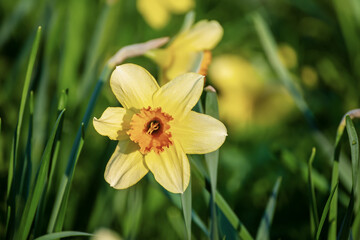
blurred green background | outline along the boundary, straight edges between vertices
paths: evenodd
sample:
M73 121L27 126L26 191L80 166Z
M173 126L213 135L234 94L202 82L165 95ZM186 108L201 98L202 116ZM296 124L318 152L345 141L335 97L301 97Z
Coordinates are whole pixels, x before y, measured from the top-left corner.
M228 128L228 137L220 152L218 172L218 189L250 233L254 236L277 177L283 176L271 230L271 239L310 239L309 200L307 177L307 163L313 146L318 149L314 164L314 179L319 208L324 206L329 193L332 167L330 163L337 129L343 114L359 106L360 48L360 3L355 0L275 0L271 1L195 0L190 8L196 15L196 21L203 19L216 20L224 27L224 37L212 53L212 61L206 81L218 90L220 116ZM58 173L54 185L58 185L79 125L99 75L107 60L121 47L159 37L176 35L184 22L185 11L169 12L170 16L161 27L151 26L137 7L138 1L120 0L97 1L81 0L72 1L20 0L2 0L0 4L0 109L1 124L0 161L0 236L4 236L6 219L6 189L12 138L16 125L27 64L37 27L42 26L43 34L30 88L34 93L32 172L36 172L44 146L56 119L57 105L62 90L69 89L68 102L63 125L62 146L57 164ZM134 187L120 191L111 188L103 178L105 166L116 144L97 134L90 123L85 135L85 142L74 174L64 225L65 230L92 232L102 227L112 229L127 239L185 239L182 213L169 199L150 174ZM284 83L264 47L261 35L254 22L254 14L260 14L268 26L277 44L276 53L301 99L308 104L302 110ZM207 225L210 213L209 205L199 185L193 180L193 207ZM119 106L107 82L101 93L92 116L99 117L107 106ZM126 60L143 66L156 76L158 71L156 64L143 56ZM203 232L193 223L192 231L194 239L207 239ZM25 149L28 123L23 128L19 149ZM346 200L347 188L341 184L340 188ZM156 8L149 8L150 14L156 14ZM23 120L28 122L28 109ZM340 208L340 215L346 210ZM235 238L235 234L225 239ZM51 196L55 197L56 189Z

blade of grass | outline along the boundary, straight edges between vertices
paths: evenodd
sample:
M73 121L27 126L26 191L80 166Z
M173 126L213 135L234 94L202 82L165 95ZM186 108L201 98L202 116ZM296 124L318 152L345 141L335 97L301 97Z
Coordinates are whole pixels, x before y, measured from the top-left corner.
M336 187L338 185L339 181L339 162L340 158L341 146L344 129L344 125L340 124L338 128L335 142L335 146L333 159L333 165L331 181L331 190L334 191L334 196L331 201L329 212L329 220L328 239L330 240L334 240L336 239L337 231L337 215L338 205L337 207L338 201L338 191Z
M354 192L356 192L357 186L357 182L359 166L359 141L357 133L352 120L350 116L348 114L346 117L346 127L349 139L350 146L351 152L352 170L353 168L352 177L352 181Z
M53 208L48 227L47 232L51 233L54 231L61 231L65 217L68 199L70 194L71 183L73 178L74 173L78 158L79 158L84 142L85 127L82 123L81 132L81 137L76 150L76 155L74 159L73 166L66 171L62 177Z
M36 215L36 223L38 223L34 225L35 230L34 233L35 236L39 236L45 229L48 223L48 218L44 215L50 208L53 204L52 193L51 189L53 188L57 189L53 185L54 178L55 172L57 168L57 161L61 143L61 139L64 119L65 115L64 112L64 117L60 120L59 126L56 133L51 158L51 162L45 194L43 197L41 207L38 211ZM59 100L58 107L58 114L64 110L66 106L67 101L68 91L64 90L61 95Z
M225 200L218 191L216 191L215 198L215 202L218 207L224 215L235 230L236 230L239 237L244 240L252 240L253 238L249 232L239 219ZM205 171L201 170L198 166L194 158L197 155L189 155L189 158L193 175L194 176L198 179L199 184L204 188L205 192L212 192L206 187L209 186L209 181Z
M104 68L99 80L92 94L91 98L89 102L81 124L79 128L74 142L71 151L70 155L68 160L67 167L61 181L60 187L57 194L54 207L52 213L49 223L48 228L48 232L50 233L54 231L61 231L63 223L65 216L65 212L67 204L67 200L70 191L70 187L75 169L77 161L81 151L84 139L84 134L86 130L93 110L97 99L99 95L103 85L109 78L113 68L107 65Z
M211 191L210 203L211 209L210 238L213 240L217 240L219 237L217 218L216 206L215 201L216 190L217 180L217 174L219 155L219 150L214 151L205 155L205 159L209 174ZM219 115L217 95L215 89L209 86L204 89L208 92L206 93L205 106L205 113L219 120Z
M257 33L267 56L272 67L282 83L290 93L296 104L303 114L305 118L312 130L313 135L315 139L319 144L322 148L325 153L330 153L329 149L333 149L331 145L327 139L318 129L315 123L314 117L303 96L300 90L291 77L289 73L285 67L281 62L276 50L277 48L274 38L271 33L269 29L261 15L257 13L258 14L254 14L253 19ZM339 169L340 173L340 177L343 184L349 191L351 188L351 178L350 174L351 168L345 160ZM330 165L334 162L329 161Z
M192 212L192 203L191 184L191 178L188 186L184 193L181 194L181 200L184 218L185 225L187 234L187 239L190 240L191 238L191 222L192 216L191 218Z
M57 161L60 148L61 140L61 136L63 124L63 121L61 121L60 124L58 131L56 135L55 147L53 156L52 163L50 170L49 179L47 190L46 192L49 193L51 188L53 187L53 184L52 184L57 164ZM58 105L58 112L61 112L66 107L67 103L68 93L68 89L64 90L63 90L60 97Z
M320 235L324 224L328 213L329 213L330 207L332 200L335 195L335 191L336 193L338 189L338 184L336 184L332 190L327 201L323 210L319 224L319 226L316 233L316 240L318 240L320 239Z
M17 128L17 133L16 139L19 139L21 130L24 112L28 96L30 83L34 66L38 49L40 44L41 34L41 27L38 27L34 43L32 49L27 70L23 89L20 106L19 113L18 123ZM15 154L17 153L18 145L19 144L16 144L15 149Z
M312 223L311 228L311 232L313 237L315 237L316 231L318 229L319 221L317 204L316 199L315 190L313 181L312 176L312 164L314 160L316 152L316 149L314 148L313 147L312 152L310 158L308 162L308 186L309 190L310 206L310 222Z
M351 229L351 221L353 216L355 197L355 193L357 189L357 182L359 163L359 142L357 133L353 123L349 115L346 115L346 127L348 135L350 146L351 152L351 156L353 171L352 178L353 182L352 189L350 197L350 201L344 218L339 232L338 239L342 239L346 240L349 238Z
M20 105L17 126L15 131L11 149L12 149L9 163L7 196L7 213L6 236L9 237L13 233L9 231L9 226L13 226L13 222L15 217L15 196L19 189L15 189L15 186L19 186L15 181L15 172L17 168L17 157L18 145L22 124L24 112L28 97L29 92L29 88L33 70L38 49L40 44L41 34L41 27L38 27L37 31L30 55L26 73L25 78Z
M352 5L352 2L349 0L333 0L334 9L336 12L337 16L345 42L348 52L351 64L355 63L357 57L360 53L360 49L359 45L360 39L358 32L357 33L358 26L356 26L356 20L355 9ZM356 69L356 65L352 65L353 70L355 74L359 76L360 72Z
M86 237L90 237L95 236L92 234L83 232L71 231L64 231L62 232L58 232L44 235L35 239L36 240L52 240L69 237L82 237L80 236Z
M55 137L56 132L65 110L63 110L60 114L55 124L50 137L45 148L40 167L34 186L26 203L24 211L20 222L19 229L16 233L15 239L27 239L35 214L37 208L45 186L47 179L49 169L51 152Z
M18 194L20 199L19 200L23 201L27 198L29 191L31 179L31 170L32 164L31 160L32 144L33 121L33 110L34 102L33 91L31 91L30 94L30 98L29 105L30 111L29 122L28 137L26 146L26 150L25 159L23 163L19 163L20 167L19 166L21 173L20 185ZM18 204L17 211L22 212L23 208L19 208L20 206L18 203L17 206Z
M278 193L280 186L282 177L278 177L274 186L273 189L272 193L268 201L267 206L258 229L256 237L257 240L265 240L270 239L270 229L275 210Z
M354 222L352 226L353 238L354 239L360 239L360 211L358 208L358 211L354 220Z
M163 188L160 188L158 183L153 180L152 179L151 184L152 184L158 188L167 198L171 200L171 201L176 207L180 209L182 208L181 203L182 205L181 201L178 201L177 195L173 194L171 194ZM194 222L203 232L206 236L207 237L209 238L210 236L209 232L206 226L198 215L194 209L192 209L191 217Z
M136 235L138 231L141 221L141 215L143 207L143 194L141 186L138 185L130 189L129 188L129 192L127 196L127 209L125 218L121 216L121 221L125 222L124 223L124 228L123 232L126 239L136 239Z

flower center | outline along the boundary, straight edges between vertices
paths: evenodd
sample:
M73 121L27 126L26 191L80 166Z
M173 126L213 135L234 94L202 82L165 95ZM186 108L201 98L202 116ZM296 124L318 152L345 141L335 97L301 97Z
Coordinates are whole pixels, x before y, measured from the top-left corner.
M169 121L173 120L172 116L166 113L162 112L160 106L159 108L151 109L151 107L141 109L138 114L134 114L131 120L130 124L130 128L127 132L133 142L138 143L140 150L141 154L146 154L153 150L157 153L163 152L164 147L168 147L172 145L170 129Z

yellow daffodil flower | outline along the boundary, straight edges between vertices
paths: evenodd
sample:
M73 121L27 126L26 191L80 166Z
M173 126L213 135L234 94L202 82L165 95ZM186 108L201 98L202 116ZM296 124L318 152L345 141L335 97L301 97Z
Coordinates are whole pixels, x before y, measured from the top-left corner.
M160 29L166 26L169 21L171 14L181 14L185 13L189 11L193 8L195 4L194 0L141 0L137 0L137 6L138 10L144 18L147 23L154 29Z
M204 78L201 74L187 73L176 78L160 88L153 76L142 67L132 64L125 64L117 67L112 74L110 84L114 94L123 107L108 107L99 119L94 118L93 125L97 132L114 140L119 140L118 144L106 167L105 174L106 181L113 187L117 189L127 188L135 184L150 170L158 182L167 190L174 193L183 193L188 185L190 177L190 169L187 154L203 154L214 151L222 145L227 135L226 127L220 121L207 115L198 113L191 110L198 101L203 90Z
M209 70L209 78L220 91L219 102L220 117L226 121L233 130L242 131L242 133L250 126L257 126L268 127L280 122L291 112L294 107L294 103L291 97L283 87L274 83L266 82L253 64L240 56L232 54L225 54L215 58Z
M197 72L206 76L207 68L210 62L211 56L210 50L216 46L223 36L223 29L217 21L202 20L191 27L179 33L167 48L150 50L146 55L147 56L155 61L161 67L160 80L160 85L164 84L178 76L187 72ZM195 62L199 62L199 57L201 63L199 67Z

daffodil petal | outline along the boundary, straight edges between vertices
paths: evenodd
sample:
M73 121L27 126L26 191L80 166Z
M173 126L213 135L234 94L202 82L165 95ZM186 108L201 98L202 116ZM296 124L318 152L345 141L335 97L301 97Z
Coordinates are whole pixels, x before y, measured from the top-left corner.
M188 31L184 32L178 36L171 46L173 48L181 49L182 50L197 51L210 50L214 48L218 44L221 39L223 35L223 29L218 22L214 20L210 21L206 20L202 20L197 23Z
M124 64L117 67L114 71L111 76L110 83L112 90L114 94L120 103L127 109L135 108L136 109L140 109L144 107L152 106L152 95L159 87L156 81L153 77L148 71L141 67L137 65L133 64Z
M190 167L188 159L181 146L178 142L174 141L174 144L168 148L165 148L164 151L158 154L152 151L145 156L145 160L146 164L155 177L156 181L160 184L167 190L174 193L183 193L186 189L189 183L190 177Z
M113 187L117 189L124 189L129 187L135 184L147 174L148 169L144 163L144 158L142 154L138 150L139 148L137 144L129 140L124 140L119 142L117 146L106 167L104 175L106 181Z
M177 77L166 84L159 89L154 95L153 99L154 103L154 107L161 107L163 111L171 115L175 120L179 121L188 114L188 112L192 109L199 99L201 95L203 89L204 81L204 76L194 73L187 73Z
M108 107L104 112L100 118L98 119L94 117L93 121L93 125L96 131L100 134L104 136L108 136L111 140L122 140L128 138L128 136L126 133L127 130L130 129L130 122L132 117L134 113L130 110L125 109L120 107Z
M165 3L166 8L175 13L180 14L184 13L188 11L193 8L195 4L194 0L180 0L182 1L176 0L167 0L163 2Z
M178 51L180 52L176 52L176 55L174 55L170 65L165 72L167 79L170 80L176 78L176 77L189 72L194 72L196 71L191 71L195 62L197 56L197 52Z
M227 130L223 123L216 119L210 116L192 111L182 121L172 125L171 130L172 136L178 140L186 153L189 154L203 154L211 152L217 150L223 143L227 135Z
M168 22L170 17L170 15L168 11L165 7L160 1L156 0L137 0L137 7L139 11L142 15L146 21L152 28L159 29L163 28Z

